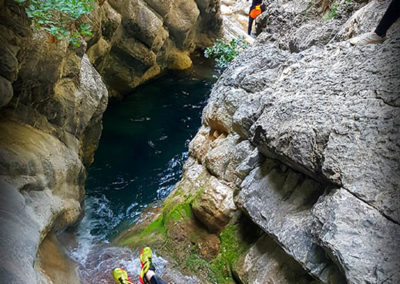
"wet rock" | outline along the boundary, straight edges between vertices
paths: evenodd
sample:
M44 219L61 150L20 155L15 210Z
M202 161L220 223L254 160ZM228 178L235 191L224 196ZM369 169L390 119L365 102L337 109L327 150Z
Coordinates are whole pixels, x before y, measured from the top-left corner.
M25 200L22 194L14 187L9 184L0 181L0 246L1 251L0 258L0 279L9 283L27 283L28 281L35 284L36 277L36 273L33 267L40 238L39 226L34 218L26 209Z
M1 270L12 283L36 283L36 281L52 281L49 276L44 274L41 267L34 265L39 245L49 232L60 230L75 223L81 216L84 196L85 166L90 164L100 136L102 114L106 108L108 96L107 91L99 75L84 54L85 44L78 48L70 47L67 40L61 40L56 43L49 41L49 35L43 31L31 33L30 22L25 15L24 10L13 1L6 1L0 12L0 37L3 43L1 48L8 51L1 54L6 56L5 76L10 79L5 85L2 76L1 81L2 96L9 94L2 104L2 114L0 122L0 160L1 182L9 184L4 190L11 187L15 194L10 195L2 190L7 199L2 199L0 204L7 214L13 214L12 219L20 228L2 221L1 243L6 243L11 247L2 249ZM19 212L10 211L9 204L13 205ZM19 267L19 272L14 271L13 267ZM16 238L13 242L7 241L11 238ZM20 225L27 220L29 224ZM19 202L23 204L22 209ZM11 82L12 86L10 99Z
M356 197L344 188L341 188L326 196L322 197L313 209L313 214L316 218L313 227L313 232L317 237L321 246L329 253L340 266L346 275L347 281L351 283L364 283L368 282L373 283L398 283L400 280L400 265L398 261L398 252L400 249L400 225L389 220L375 209Z
M78 268L78 265L69 259L67 255L64 252L59 242L54 234L50 233L43 241L40 246L38 254L38 259L35 265L35 269L43 271L42 278L39 282L42 283L80 283L79 277L77 272Z

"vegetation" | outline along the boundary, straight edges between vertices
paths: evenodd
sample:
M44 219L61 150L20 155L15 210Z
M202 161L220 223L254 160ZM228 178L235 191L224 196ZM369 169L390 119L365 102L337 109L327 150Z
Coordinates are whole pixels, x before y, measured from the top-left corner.
M249 248L259 237L259 231L253 224L246 219L241 220L237 223L227 226L223 231L216 234L208 231L196 219L192 210L192 204L196 199L205 189L201 187L193 187L192 190L184 190L179 184L172 194L165 201L161 212L149 222L131 229L121 236L115 243L117 246L125 246L136 249L146 246L150 246L156 249L162 255L166 255L173 259L179 269L186 274L194 274L203 280L212 283L234 283L232 271L240 255L246 252ZM209 239L219 238L219 251L214 251L205 240Z
M328 14L325 16L325 20L329 20L337 17L338 15L338 9L339 5L338 4L334 4L330 9Z
M92 35L89 24L77 24L77 22L82 16L90 13L93 9L95 4L95 0L45 0L47 1L39 0L15 0L21 4L26 4L25 10L29 18L31 18L36 29L43 29L59 40L68 38L71 43L76 46L79 46L79 39L81 35Z
M231 225L226 228L220 233L220 237L221 243L220 252L216 258L211 262L211 269L216 277L217 283L222 283L231 282L233 279L232 273L232 269L241 254L245 253L250 247L250 243L245 240L243 240L243 236L241 235L239 226L237 225Z
M231 61L243 50L248 47L248 43L244 42L243 38L238 38L232 40L228 43L222 39L217 39L213 46L206 48L203 55L207 58L215 58L217 65L217 67L222 69L226 68Z

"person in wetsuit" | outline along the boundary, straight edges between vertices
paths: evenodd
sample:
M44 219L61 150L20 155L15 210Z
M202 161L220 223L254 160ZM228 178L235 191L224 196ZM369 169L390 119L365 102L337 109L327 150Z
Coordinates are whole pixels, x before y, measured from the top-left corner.
M252 2L249 13L249 17L248 30L248 35L251 35L252 27L254 19L254 18L251 17L250 14L251 11L256 8L256 6L260 5L262 4L262 0L252 0Z

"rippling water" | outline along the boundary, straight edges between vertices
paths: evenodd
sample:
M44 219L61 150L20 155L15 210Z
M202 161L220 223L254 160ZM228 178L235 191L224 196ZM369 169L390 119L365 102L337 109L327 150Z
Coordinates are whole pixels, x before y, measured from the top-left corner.
M99 279L90 282L86 276L99 270L104 271L103 264L109 268L119 264L128 267L138 267L137 255L120 248L110 248L105 246L111 238L135 222L143 210L152 202L163 199L169 194L180 177L183 164L187 158L188 144L201 124L201 113L216 77L209 66L200 64L188 72L171 73L138 88L124 100L111 102L103 118L103 132L93 165L88 170L86 189L85 216L75 232L76 240L68 249L70 256L81 264L81 275L85 283L104 283Z

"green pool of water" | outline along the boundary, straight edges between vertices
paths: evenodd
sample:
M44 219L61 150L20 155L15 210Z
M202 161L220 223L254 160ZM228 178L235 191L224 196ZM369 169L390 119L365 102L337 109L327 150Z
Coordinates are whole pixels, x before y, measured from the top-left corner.
M212 85L215 81L215 74L209 64L197 64L191 70L183 72L172 72L135 89L131 94L121 101L111 101L103 118L103 131L99 146L95 154L95 161L88 171L86 186L87 193L85 209L86 215L80 226L80 236L89 235L97 239L106 240L136 221L141 211L149 204L155 201L164 199L171 191L174 185L181 178L181 168L187 157L188 144L195 134L201 124L201 113L209 95Z

